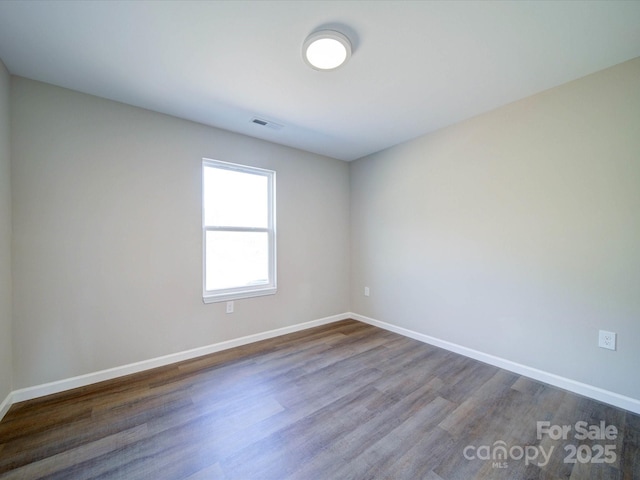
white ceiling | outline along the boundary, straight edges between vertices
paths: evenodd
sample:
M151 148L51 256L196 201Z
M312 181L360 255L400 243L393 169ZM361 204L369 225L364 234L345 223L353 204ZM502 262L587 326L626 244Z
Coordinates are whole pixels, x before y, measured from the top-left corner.
M640 55L640 1L324 1L1 1L0 6L0 57L11 73L341 159L352 160ZM350 37L355 48L349 64L330 72L314 71L301 58L301 44L311 32L323 26L339 28ZM250 123L255 116L285 125L280 131Z

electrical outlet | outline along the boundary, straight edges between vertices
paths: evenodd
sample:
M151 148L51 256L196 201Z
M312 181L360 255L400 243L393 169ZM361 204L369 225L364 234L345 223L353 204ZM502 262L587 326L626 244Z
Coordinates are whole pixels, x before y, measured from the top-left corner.
M370 295L370 291L369 287L365 286L364 289L364 296L365 296L369 297Z
M234 312L234 302L232 301L227 301L226 304L226 313L229 314Z
M607 331L599 330L599 337L598 346L605 349L616 350L616 333Z

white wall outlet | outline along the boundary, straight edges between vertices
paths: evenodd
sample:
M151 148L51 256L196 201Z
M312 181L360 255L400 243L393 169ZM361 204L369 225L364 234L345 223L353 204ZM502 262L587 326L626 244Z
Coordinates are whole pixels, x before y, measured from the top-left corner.
M370 291L369 287L365 286L364 289L364 296L365 296L369 297L370 295Z
M234 302L232 301L227 301L226 304L226 313L229 314L234 312Z
M616 350L616 333L607 331L599 330L599 337L598 346L605 349Z

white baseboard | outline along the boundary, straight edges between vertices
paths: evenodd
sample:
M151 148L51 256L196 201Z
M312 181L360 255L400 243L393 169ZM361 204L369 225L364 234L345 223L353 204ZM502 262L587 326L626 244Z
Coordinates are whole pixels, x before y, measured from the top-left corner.
M13 391L9 395L0 406L0 421L13 403L24 401L48 395L139 372L171 364L228 349L279 336L350 318L348 312L286 327L250 335L197 348L96 372Z
M425 343L433 345L542 382L639 414L640 414L640 400L632 398L517 363L456 344L354 313L344 313L307 322L221 342L189 350L105 370L26 388L13 391L0 404L0 421L14 403L32 399L155 368L275 337L351 318Z
M0 420L2 419L9 409L14 402L13 401L12 397L14 392L10 392L4 400L0 404Z
M433 337L354 313L349 313L350 318L432 345L442 348L447 350L536 380L576 393L640 415L640 400L615 393L601 388L586 384L508 360Z

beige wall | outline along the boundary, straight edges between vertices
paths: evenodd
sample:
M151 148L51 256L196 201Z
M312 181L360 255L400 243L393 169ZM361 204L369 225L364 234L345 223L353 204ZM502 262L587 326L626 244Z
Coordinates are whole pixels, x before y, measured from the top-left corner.
M12 390L12 316L11 293L12 278L11 273L11 197L10 174L10 76L3 63L0 60L0 403L2 403Z
M640 129L640 58L595 74L352 163L351 167L352 267L352 311L463 346L635 398L640 398L637 369L640 364ZM597 348L598 328L618 332L618 352ZM371 287L371 297L363 297L363 286Z
M323 157L25 79L13 77L12 171L14 238L14 389L32 386L338 314L349 311L349 202L348 163ZM201 296L201 162L202 156L277 170L278 295L235 301L235 314L224 314L224 304L203 304Z

